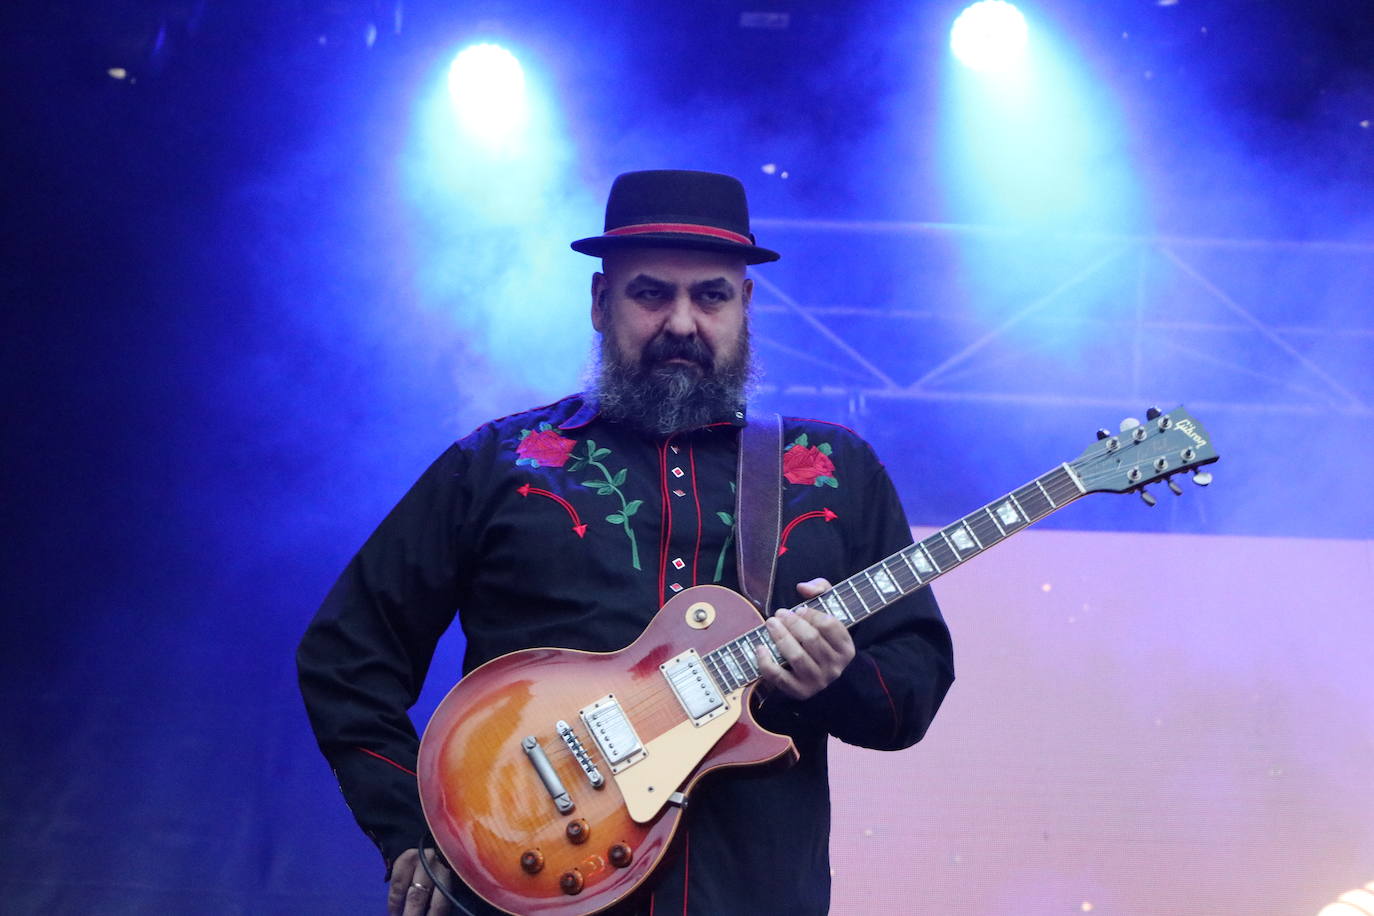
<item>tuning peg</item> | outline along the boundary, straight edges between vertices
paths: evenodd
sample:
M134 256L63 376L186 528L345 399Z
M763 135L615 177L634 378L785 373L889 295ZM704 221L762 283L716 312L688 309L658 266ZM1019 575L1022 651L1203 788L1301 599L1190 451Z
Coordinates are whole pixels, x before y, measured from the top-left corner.
M1145 488L1141 488L1140 492L1140 496L1147 506L1154 507L1157 503L1157 499L1150 493Z
M1176 495L1182 495L1182 490L1173 478L1171 477L1166 480L1167 487Z
M1110 431L1104 428L1099 428L1096 433L1097 440L1102 440L1110 437L1111 435Z
M1128 417L1122 420L1119 425L1119 431L1124 433L1141 425L1139 419Z
M1156 406L1152 406L1147 409L1146 413L1147 419L1153 421L1162 415L1162 411Z
M1208 472L1200 472L1194 474L1193 479L1192 477L1194 483L1200 486L1208 486L1212 481L1212 474Z

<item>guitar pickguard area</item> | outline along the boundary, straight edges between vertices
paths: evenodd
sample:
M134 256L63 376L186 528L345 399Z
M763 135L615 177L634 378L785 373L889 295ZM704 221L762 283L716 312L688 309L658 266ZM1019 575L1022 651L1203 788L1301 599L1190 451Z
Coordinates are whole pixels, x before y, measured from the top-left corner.
M638 823L647 823L655 817L715 745L739 719L741 714L740 690L726 696L728 703L704 724L685 720L644 744L644 757L616 774L615 779L631 818Z

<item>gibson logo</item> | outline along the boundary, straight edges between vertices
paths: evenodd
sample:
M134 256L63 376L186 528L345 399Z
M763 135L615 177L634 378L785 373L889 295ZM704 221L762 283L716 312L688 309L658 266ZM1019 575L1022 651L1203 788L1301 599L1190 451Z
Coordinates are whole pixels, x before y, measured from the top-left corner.
M1207 440L1201 435L1193 421L1189 419L1183 419L1176 423L1175 428L1192 440L1199 447L1203 447L1207 445Z

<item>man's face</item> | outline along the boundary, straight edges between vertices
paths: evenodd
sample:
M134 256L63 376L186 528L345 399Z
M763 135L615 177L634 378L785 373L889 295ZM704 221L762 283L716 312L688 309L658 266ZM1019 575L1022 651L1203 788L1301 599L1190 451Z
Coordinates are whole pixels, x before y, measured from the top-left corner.
M638 364L646 371L674 369L700 377L734 365L740 358L747 306L752 293L752 280L746 277L744 259L724 254L684 249L641 248L619 252L603 260L604 272L592 277L592 322L597 331L610 336L608 349L623 363Z
M603 414L652 434L664 435L717 421L739 408L750 373L747 316L752 287L742 259L720 254L680 249L639 249L626 250L603 260L604 272L594 275L592 287L592 322L603 338L596 387Z

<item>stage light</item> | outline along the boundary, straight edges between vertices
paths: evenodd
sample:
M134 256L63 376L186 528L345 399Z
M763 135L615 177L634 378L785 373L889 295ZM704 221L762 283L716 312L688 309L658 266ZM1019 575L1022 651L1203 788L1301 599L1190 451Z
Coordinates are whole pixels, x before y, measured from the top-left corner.
M996 72L1012 69L1024 58L1028 41L1028 28L1024 17L1014 5L1004 0L980 0L963 10L955 20L951 29L950 43L951 51L960 62L972 69L983 72Z
M525 125L528 113L524 72L519 61L510 51L496 44L480 43L465 47L453 60L448 73L449 98L462 129L473 138L491 147L499 147L516 137Z

